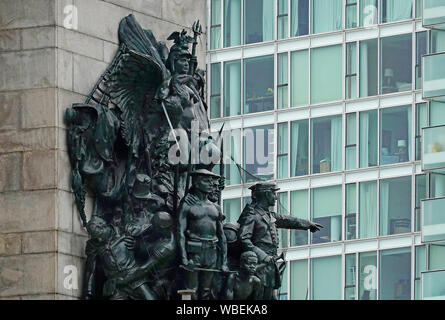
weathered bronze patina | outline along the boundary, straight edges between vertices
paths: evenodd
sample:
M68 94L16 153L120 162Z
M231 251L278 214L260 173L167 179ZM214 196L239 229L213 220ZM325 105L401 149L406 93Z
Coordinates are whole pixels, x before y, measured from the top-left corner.
M238 224L224 224L224 217L219 206L224 182L222 166L219 175L212 172L215 163L202 160L192 161L192 156L203 150L220 160L224 156L218 144L221 139L209 136L210 129L205 100L205 72L199 69L196 57L197 38L203 31L198 21L193 26L193 38L185 30L172 33L168 39L174 42L169 51L165 43L158 42L151 31L142 29L133 16L129 15L121 21L119 28L120 47L113 61L98 81L84 103L73 105L66 113L66 121L69 129L67 137L72 171L72 187L81 220L90 237L86 249L87 259L84 277L84 299L180 299L178 292L190 294L196 299L272 299L274 290L280 286L280 270L276 263L278 239L275 227L281 227L317 230L320 226L311 222L273 213L268 209L275 204L275 189L266 184L258 184L253 187L253 203L245 208ZM87 193L94 199L93 212L85 212ZM187 160L180 162L172 161L178 150ZM198 135L197 150L192 148L193 135Z

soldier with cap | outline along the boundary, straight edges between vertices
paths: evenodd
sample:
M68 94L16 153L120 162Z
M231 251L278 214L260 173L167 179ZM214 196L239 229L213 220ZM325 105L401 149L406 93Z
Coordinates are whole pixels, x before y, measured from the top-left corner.
M191 172L192 180L192 187L188 194L183 200L180 206L177 229L177 235L181 266L184 271L184 282L185 289L197 291L194 297L203 300L207 300L211 299L211 289L214 272L227 271L226 241L222 226L223 216L220 207L216 204L208 199L209 195L213 190L214 184L213 179L219 176L205 169L199 169Z
M280 190L274 183L258 183L249 188L252 190L252 203L247 205L244 209L238 221L240 228L238 234L240 240L244 251L254 251L257 255L259 264L263 264L265 266L256 272L261 280L263 288L262 299L267 300L277 300L276 291L281 285L281 278L279 268L277 264L278 256L277 251L279 243L277 228L308 230L312 232L319 231L322 226L307 220L301 219L287 215L283 215L270 211L270 207L274 206L277 199L276 191Z

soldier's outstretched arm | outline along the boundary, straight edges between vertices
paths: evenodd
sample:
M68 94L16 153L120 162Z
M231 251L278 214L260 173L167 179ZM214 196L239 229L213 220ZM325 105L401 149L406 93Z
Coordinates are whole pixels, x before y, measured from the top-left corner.
M310 230L311 232L315 232L321 230L319 229L324 227L323 226L317 223L312 222L308 220L302 219L288 215L284 215L276 214L276 224L277 228L292 229L306 230Z

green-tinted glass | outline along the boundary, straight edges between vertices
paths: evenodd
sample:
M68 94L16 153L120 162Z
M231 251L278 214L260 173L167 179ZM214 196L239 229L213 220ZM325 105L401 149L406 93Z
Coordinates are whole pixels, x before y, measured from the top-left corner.
M380 235L386 235L406 233L411 232L411 176L406 177L389 179L380 180Z
M340 45L317 48L311 50L311 103L313 104L331 101L341 100L342 96L342 80L343 76L342 49L341 45Z
M341 278L341 256L333 256L329 257L317 258L311 260L311 300L337 300L341 299L342 285Z
M367 182L361 182L359 186L359 238L371 238L377 236L377 211L378 213L377 204L377 181L371 181Z
M297 260L290 262L290 300L308 300L308 260Z
M291 107L301 106L309 104L308 96L309 88L309 59L308 50L303 50L299 51L291 52Z
M241 43L241 0L224 0L224 47L228 47L240 45Z

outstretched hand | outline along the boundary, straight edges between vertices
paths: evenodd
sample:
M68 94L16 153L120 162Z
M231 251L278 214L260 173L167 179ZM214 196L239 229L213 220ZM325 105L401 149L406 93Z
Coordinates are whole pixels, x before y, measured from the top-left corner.
M324 228L323 225L316 223L311 222L310 227L309 225L309 230L313 233L317 231L320 231L321 228Z

